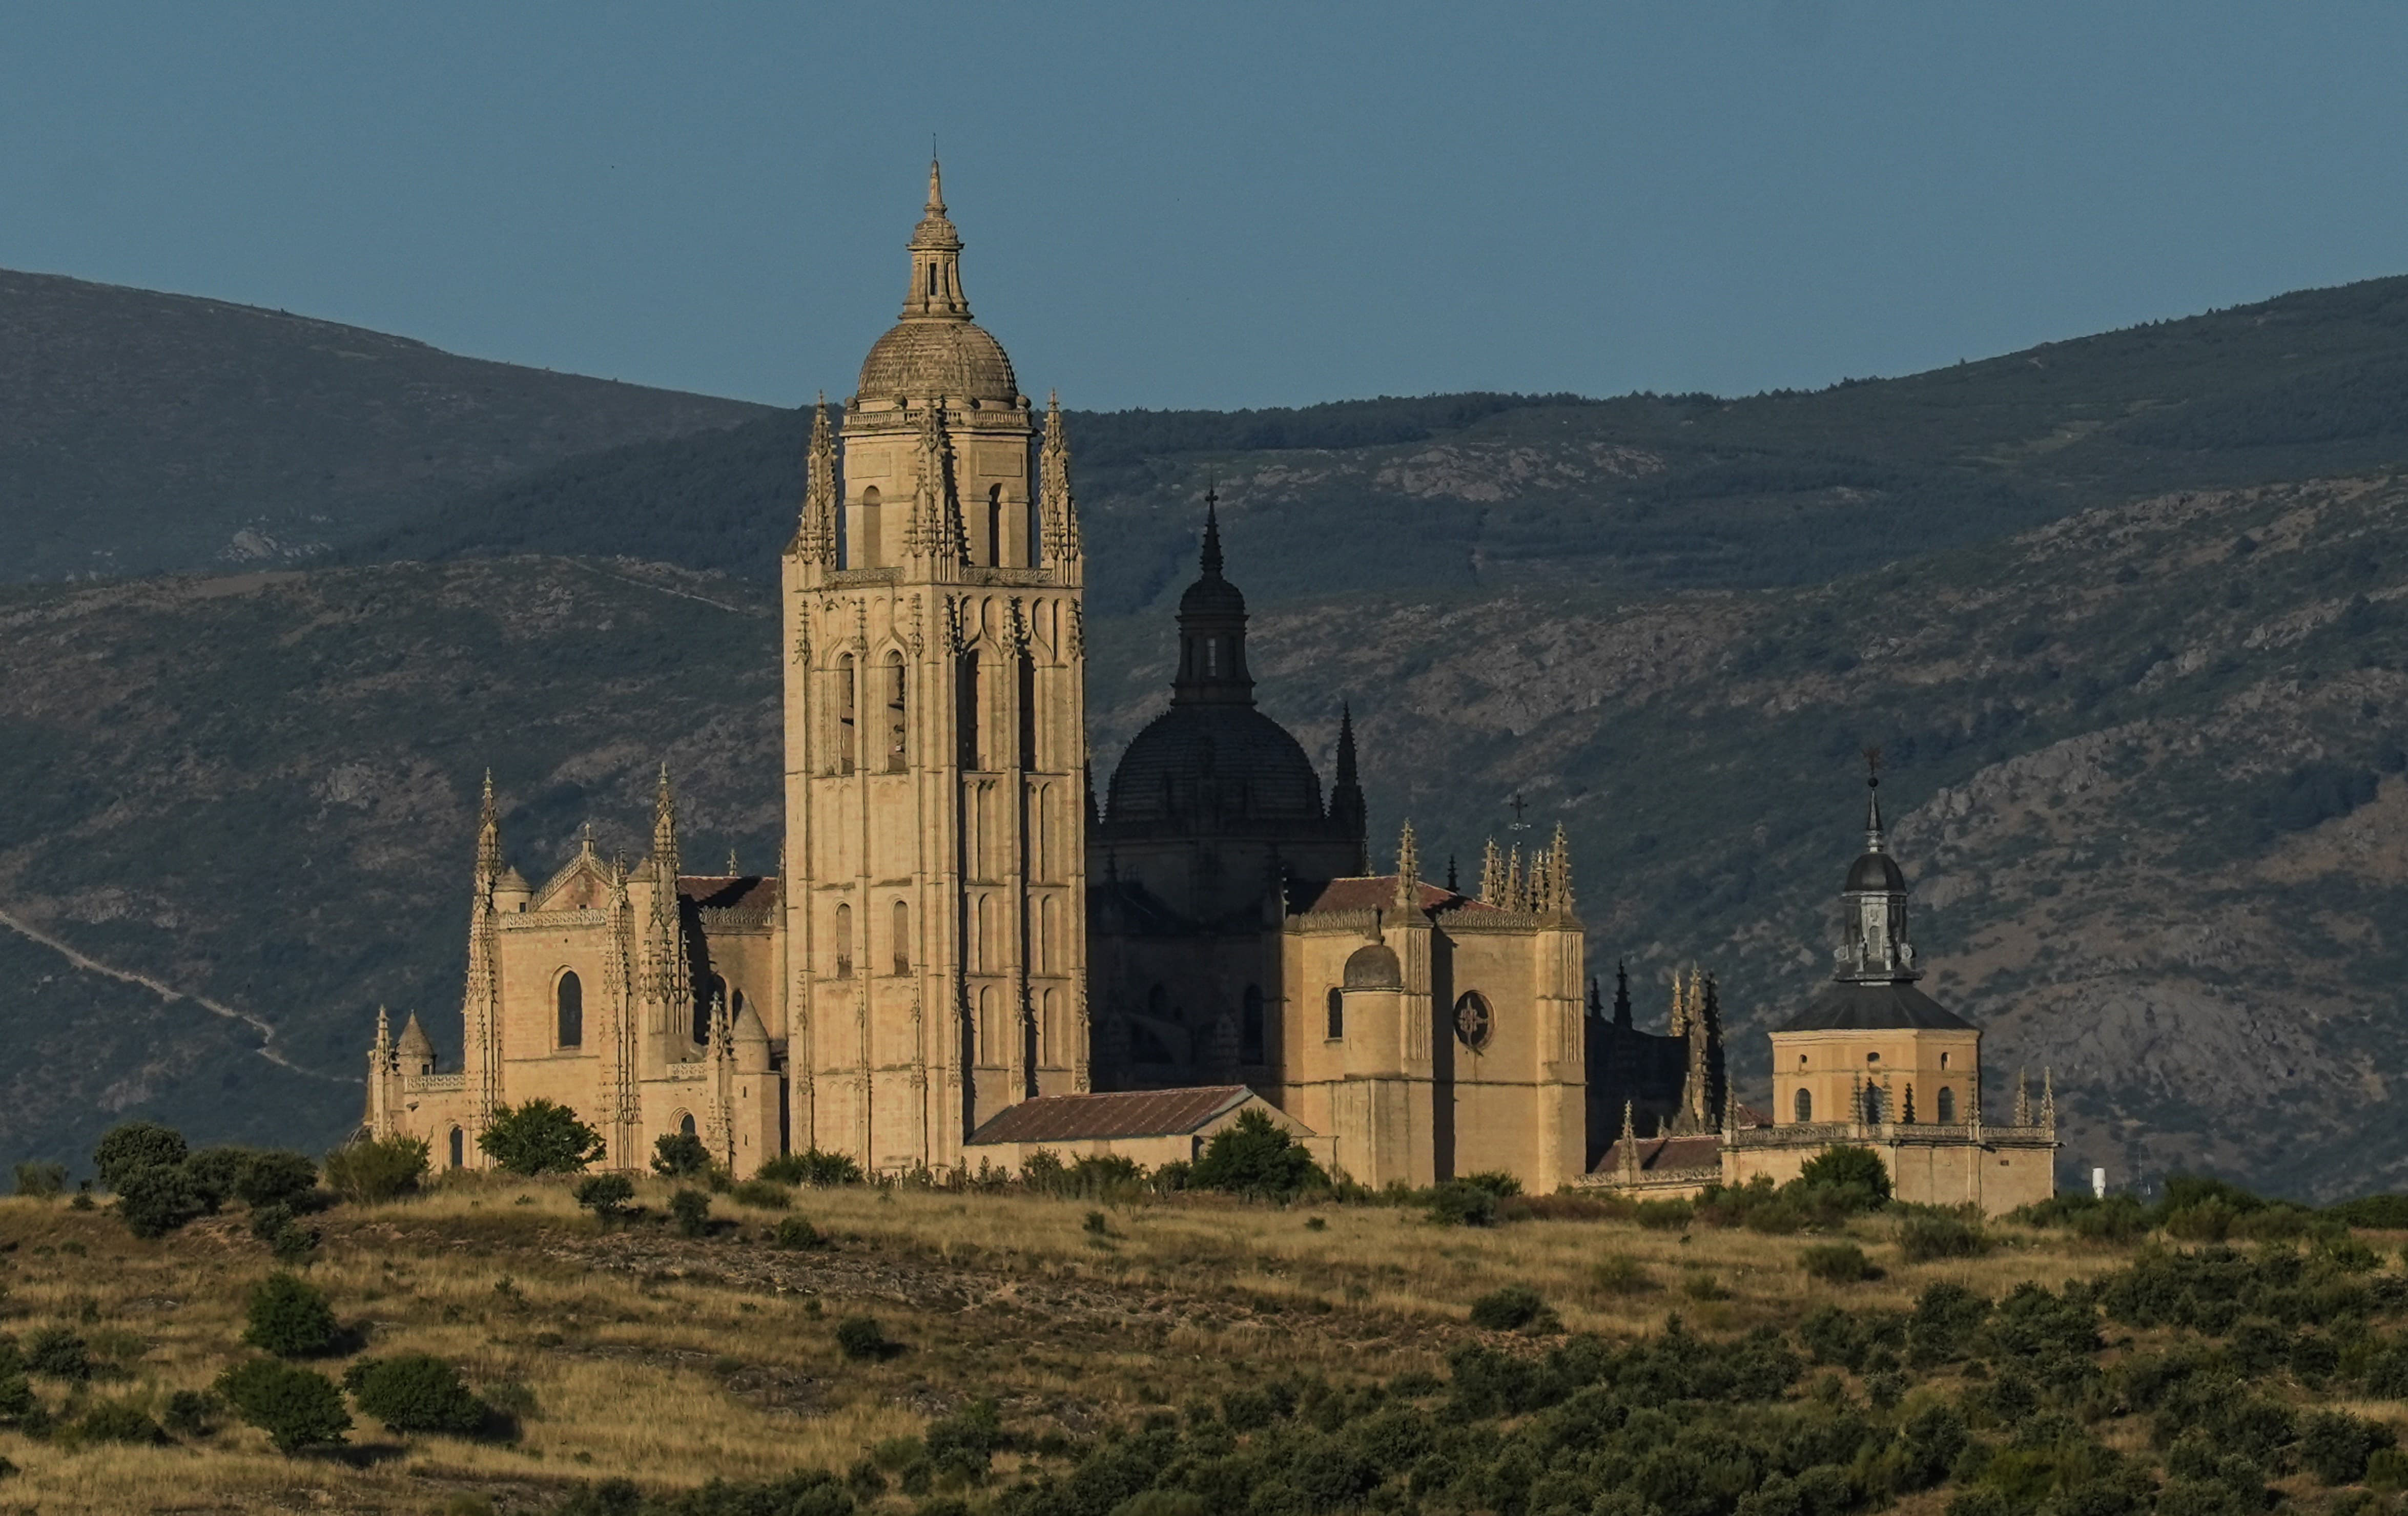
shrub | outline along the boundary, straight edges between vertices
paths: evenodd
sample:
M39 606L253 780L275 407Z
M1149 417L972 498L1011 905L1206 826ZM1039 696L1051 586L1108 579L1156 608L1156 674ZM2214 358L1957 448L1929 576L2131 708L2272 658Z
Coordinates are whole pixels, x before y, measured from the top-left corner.
M523 1176L577 1172L602 1156L607 1147L599 1133L578 1118L573 1109L538 1096L517 1107L497 1106L489 1123L478 1137L478 1147L506 1171Z
M689 1188L681 1188L671 1195L669 1209L681 1234L689 1237L706 1237L710 1229L710 1204L708 1193Z
M757 1176L778 1182L824 1187L857 1184L865 1182L865 1175L857 1162L846 1154L823 1151L814 1148L800 1152L784 1154L763 1165Z
M1522 1194L1522 1185L1514 1176L1503 1171L1484 1171L1460 1177L1458 1181L1486 1190L1500 1199L1515 1197Z
M816 1249L824 1245L825 1239L807 1219L790 1216L780 1220L773 1236L774 1244L782 1249L800 1251Z
M66 1327L55 1326L34 1331L26 1339L22 1352L24 1371L36 1376L81 1382L92 1378L92 1365L86 1339Z
M38 1198L53 1198L64 1189L67 1173L64 1166L57 1163L23 1162L16 1165L14 1170L15 1192L18 1195Z
M711 1166L710 1154L699 1137L694 1134L681 1132L659 1137L655 1142L655 1151L650 1165L656 1175L672 1179L690 1179L706 1173Z
M1805 1248L1800 1256L1800 1266L1813 1278L1832 1283L1853 1283L1879 1278L1880 1274L1857 1245L1851 1243L1832 1243Z
M120 1124L103 1135L93 1158L101 1184L111 1192L122 1192L124 1180L136 1171L181 1166L189 1154L184 1137L175 1130L153 1123L138 1121Z
M1886 1202L1891 1194L1890 1177L1878 1153L1869 1148L1842 1144L1827 1150L1803 1165L1799 1179L1794 1183L1804 1188L1866 1196L1862 1209L1871 1209Z
M1501 1331L1520 1330L1553 1317L1553 1313L1537 1292L1526 1285L1508 1284L1479 1297L1470 1305L1469 1317L1471 1323L1485 1330Z
M1917 1211L1907 1216L1899 1229L1899 1244L1901 1256L1909 1263L1924 1263L1940 1259L1978 1257L1988 1251L1990 1243L1981 1228L1960 1217L1934 1211Z
M269 1276L252 1289L248 1307L248 1326L243 1337L246 1342L282 1358L310 1357L326 1352L336 1343L337 1324L327 1299L320 1290L290 1273L280 1272Z
M491 1409L468 1389L454 1364L426 1353L408 1353L387 1359L364 1359L351 1366L343 1379L362 1412L394 1432L434 1432L465 1435L478 1431L488 1420Z
M786 1209L792 1206L792 1191L786 1186L767 1180L754 1179L737 1183L730 1193L732 1199L740 1204L763 1209Z
M2350 1226L2385 1230L2408 1230L2408 1194L2382 1194L2358 1197L2326 1209L2324 1214Z
M844 1357L855 1361L868 1361L887 1356L891 1346L876 1318L864 1315L846 1318L835 1328L835 1338Z
M256 1359L226 1370L216 1382L217 1394L247 1423L266 1432L279 1451L289 1454L307 1447L342 1443L352 1423L337 1387L325 1375L271 1359Z
M184 1164L151 1166L122 1171L115 1185L118 1216L136 1237L158 1238L215 1209L215 1204Z
M2299 1450L2300 1462L2326 1485L2354 1483L2365 1477L2371 1453L2395 1445L2396 1437L2387 1427L2339 1411L2322 1411L2310 1416L2300 1431Z
M188 1178L213 1211L235 1196L240 1175L255 1156L255 1150L235 1145L217 1145L192 1151L182 1165Z
M1622 1253L1612 1253L1596 1263L1591 1268L1591 1281L1599 1292L1613 1295L1629 1295L1651 1292L1659 1287L1653 1276L1635 1257Z
M98 1401L89 1407L75 1423L78 1430L90 1440L143 1445L158 1445L169 1440L164 1431L144 1407L132 1399Z
M425 1140L399 1136L381 1139L363 1138L349 1142L328 1153L323 1164L325 1183L343 1200L354 1204L371 1204L394 1199L417 1192L429 1167L430 1150Z
M1498 1197L1492 1191L1462 1180L1456 1180L1439 1186L1429 1192L1428 1208L1431 1220L1440 1224L1474 1226L1487 1226L1496 1223L1498 1207Z
M253 1208L280 1205L297 1208L317 1186L319 1167L302 1152L280 1150L251 1152L235 1176L234 1195Z
M0 1373L0 1423L23 1427L34 1425L43 1421L47 1413L23 1372Z
M216 1402L213 1396L204 1391L178 1390L168 1396L162 1418L165 1429L176 1436L191 1438L208 1437L213 1429Z
M954 1414L930 1423L924 1435L925 1454L939 1475L953 1475L972 1483L984 1482L995 1454L1004 1447L1006 1440L995 1401L980 1400Z
M1684 1230L1690 1224L1696 1214L1695 1209L1689 1201L1682 1199L1641 1200L1635 1209L1634 1219L1643 1227L1653 1230L1670 1231Z
M594 1212L597 1218L606 1222L617 1216L633 1197L635 1191L633 1180L624 1174L610 1173L586 1177L578 1183L572 1192L576 1204Z
M1327 1179L1307 1151L1259 1109L1248 1109L1209 1140L1204 1154L1191 1166L1190 1182L1194 1187L1283 1200L1308 1190L1326 1187Z

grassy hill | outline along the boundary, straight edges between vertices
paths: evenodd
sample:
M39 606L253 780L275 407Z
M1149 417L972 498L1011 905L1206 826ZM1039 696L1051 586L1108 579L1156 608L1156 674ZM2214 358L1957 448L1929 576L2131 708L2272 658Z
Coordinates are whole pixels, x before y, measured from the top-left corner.
M843 1188L712 1195L706 1237L666 1225L668 1185L647 1180L631 1216L605 1226L572 1206L566 1183L451 1181L425 1197L320 1211L307 1280L331 1309L335 1339L294 1366L338 1381L366 1362L431 1354L494 1412L469 1433L392 1428L363 1396L327 1393L349 1425L342 1445L283 1455L210 1389L229 1368L267 1359L244 1342L248 1299L277 1266L238 1209L154 1242L133 1239L107 1210L0 1200L9 1287L0 1432L8 1498L27 1509L442 1511L458 1516L1197 1516L1226 1511L1799 1516L1947 1509L1961 1516L2391 1510L2408 1466L2395 1443L2408 1417L2408 1289L2388 1234L2210 1200L2151 1219L2134 1208L2046 1227L1879 1210L1787 1236L1753 1228L1742 1207L1506 1201L1503 1225L1436 1229L1418 1208L1320 1201L1283 1208L1123 1184L1093 1196Z
M413 341L273 310L0 269L0 578L39 579L296 562L383 530L411 513L594 449L732 425L762 413L757 406L457 357Z

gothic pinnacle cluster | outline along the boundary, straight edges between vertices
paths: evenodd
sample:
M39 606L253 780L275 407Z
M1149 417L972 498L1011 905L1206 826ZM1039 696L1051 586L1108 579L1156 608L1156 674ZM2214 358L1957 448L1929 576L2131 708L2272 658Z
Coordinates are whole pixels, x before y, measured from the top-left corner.
M1548 848L1532 852L1526 871L1519 845L1502 853L1493 838L1485 844L1478 899L1501 910L1545 916L1569 916L1574 913L1570 850L1566 831L1559 823Z

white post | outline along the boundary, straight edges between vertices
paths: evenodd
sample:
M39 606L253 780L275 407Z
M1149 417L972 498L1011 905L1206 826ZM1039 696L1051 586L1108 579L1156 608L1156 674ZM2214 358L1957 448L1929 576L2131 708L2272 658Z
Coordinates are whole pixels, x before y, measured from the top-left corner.
M2094 1167L2091 1178L2095 1198L2104 1199L2106 1192L2106 1170L2102 1167Z

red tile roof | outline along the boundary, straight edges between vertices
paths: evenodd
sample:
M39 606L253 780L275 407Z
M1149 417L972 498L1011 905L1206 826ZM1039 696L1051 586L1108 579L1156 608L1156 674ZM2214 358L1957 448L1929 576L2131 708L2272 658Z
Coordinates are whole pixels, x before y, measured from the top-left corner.
M1662 1171L1720 1168L1722 1141L1718 1134L1707 1134L1683 1137L1653 1137L1635 1139L1638 1146L1638 1169L1642 1173ZM1622 1172L1621 1141L1612 1144L1591 1172L1608 1176Z
M1303 912L1337 912L1393 908L1397 894L1397 875L1337 879L1321 884L1316 894L1305 900L1298 908ZM1489 910L1496 908L1455 892L1425 882L1418 883L1420 908L1432 911L1456 909Z
M1176 1136L1194 1133L1218 1116L1245 1102L1253 1094L1246 1086L1235 1085L1119 1093L1045 1096L1027 1099L998 1113L970 1136L971 1145Z

